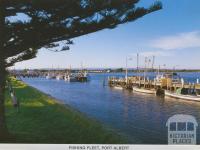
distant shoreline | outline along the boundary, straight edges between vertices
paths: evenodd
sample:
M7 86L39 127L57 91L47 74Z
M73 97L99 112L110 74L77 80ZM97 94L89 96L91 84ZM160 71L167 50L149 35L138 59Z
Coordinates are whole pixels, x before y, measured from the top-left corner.
M116 69L93 69L95 70L89 69L70 69L72 70L66 69L32 69L16 70L10 70L10 72L14 73L18 72L19 73L25 73L25 74L29 72L42 73L56 72L65 73L67 72L76 73L83 71L85 72L85 71L89 73L125 73L126 71L126 69L124 68L120 68ZM200 69L174 69L176 70L172 69L160 69L159 72L200 72ZM140 72L141 73L145 71L148 72L158 72L158 69L143 69L143 68L138 70L136 69L128 69L128 72L131 73L136 73Z

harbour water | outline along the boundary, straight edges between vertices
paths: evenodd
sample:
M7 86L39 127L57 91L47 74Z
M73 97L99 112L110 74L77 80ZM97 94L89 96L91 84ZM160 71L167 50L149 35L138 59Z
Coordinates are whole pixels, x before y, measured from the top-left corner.
M93 118L117 132L128 138L129 143L142 144L167 144L167 130L166 123L169 117L176 114L182 114L193 115L197 120L200 125L200 102L194 102L181 100L170 98L163 98L157 97L153 95L148 95L126 90L122 90L111 88L107 85L107 78L113 76L124 77L124 74L118 73L113 74L110 73L106 74L90 74L90 81L83 83L73 82L69 83L62 80L59 81L54 79L36 78L23 78L22 80L32 86L58 99L64 103L70 106L87 115L88 117ZM195 82L197 78L200 78L200 73L180 73L180 76L184 78L189 82ZM197 130L197 143L200 144L200 127ZM153 77L153 74L149 72L149 76Z

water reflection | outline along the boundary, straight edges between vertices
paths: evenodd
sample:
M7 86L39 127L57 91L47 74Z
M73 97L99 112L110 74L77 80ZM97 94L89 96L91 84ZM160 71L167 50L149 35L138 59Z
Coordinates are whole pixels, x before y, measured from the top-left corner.
M157 97L153 95L148 95L134 92L126 90L119 90L111 88L107 86L103 86L103 80L109 76L114 76L111 74L91 74L91 81L87 83L68 83L64 81L60 81L43 79L22 79L26 82L32 86L35 87L44 92L51 95L56 98L91 117L96 119L105 124L111 127L117 131L128 137L130 143L158 144L163 144L167 143L167 133L166 122L168 118L175 114L186 114L193 115L197 120L200 124L200 103L196 102L186 101L179 100L171 98L163 98ZM188 80L195 80L194 75L191 78L190 74L184 74ZM199 142L199 128L197 132L198 144ZM124 76L121 74L116 74L119 76Z

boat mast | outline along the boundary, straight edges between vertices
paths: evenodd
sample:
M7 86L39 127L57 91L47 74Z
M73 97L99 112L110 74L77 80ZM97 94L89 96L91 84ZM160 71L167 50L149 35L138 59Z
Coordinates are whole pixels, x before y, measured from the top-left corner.
M158 71L158 75L160 75L160 66L159 64Z
M52 71L53 77L55 73L53 63L52 65Z
M70 63L69 74L70 76L71 74L71 65Z
M153 56L152 65L152 70L154 70L155 58L155 56Z
M139 54L137 52L137 74L139 77Z
M81 60L81 71L80 71L83 75L83 62Z
M127 61L128 58L126 56L126 75L125 73L126 84L128 81L128 68L127 63L128 59Z
M147 62L147 60L148 62L147 57L145 57L145 61L144 74L144 89L146 85L145 82L146 84L146 72Z

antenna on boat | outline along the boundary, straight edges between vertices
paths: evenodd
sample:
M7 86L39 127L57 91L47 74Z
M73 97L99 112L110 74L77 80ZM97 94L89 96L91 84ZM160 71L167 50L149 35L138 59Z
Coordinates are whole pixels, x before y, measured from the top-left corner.
M146 74L148 62L148 57L145 57L145 61L144 74L144 89L146 85L145 86L146 78Z

